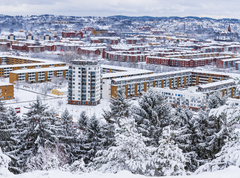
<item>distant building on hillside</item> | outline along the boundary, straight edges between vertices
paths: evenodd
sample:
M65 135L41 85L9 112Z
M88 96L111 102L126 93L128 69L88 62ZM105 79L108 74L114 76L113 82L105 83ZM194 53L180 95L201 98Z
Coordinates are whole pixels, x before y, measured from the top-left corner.
M108 33L108 30L107 30L93 29L92 32L92 34L96 36L104 33Z
M33 40L33 38L34 40L33 35L29 34L26 36L26 40Z
M74 38L79 37L83 38L83 32L82 31L76 32L78 31L73 31L71 32L62 32L62 37L65 38Z
M231 28L229 23L228 32L231 33Z

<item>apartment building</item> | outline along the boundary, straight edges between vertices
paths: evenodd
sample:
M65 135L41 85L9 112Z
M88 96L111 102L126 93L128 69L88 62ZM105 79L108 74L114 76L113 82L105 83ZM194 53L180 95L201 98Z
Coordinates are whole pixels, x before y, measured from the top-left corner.
M53 67L61 67L66 66L66 63L62 62L57 62L48 60L33 58L24 57L12 56L1 56L0 59L0 63L8 64L6 65L0 65L0 76L7 77L9 77L9 72L16 70L18 70L25 69L23 70L30 69L46 68Z
M0 97L3 101L4 100L14 99L14 85L9 83L4 82L0 82Z
M146 75L153 74L153 72L149 70L147 70L132 68L125 67L106 65L101 65L102 71L102 87L101 85L102 97L100 98L109 99L113 96L117 96L115 94L116 90L116 86L112 86L113 82L113 80L121 79L125 78L138 76L143 77ZM126 96L128 96L127 94Z
M236 66L236 62L240 61L240 58L230 58L232 59L227 59L217 60L216 63L216 67L221 68L226 68L235 67Z
M187 106L191 109L195 111L198 111L204 104L209 96L218 91L222 92L222 96L226 96L229 98L235 98L239 96L239 91L238 93L237 87L234 80L232 79L226 79L228 80L224 80L216 82L204 84L193 87L183 88L179 88L175 90L168 88L156 88L154 89L160 91L162 95L164 95L167 100L170 104L174 106L181 105Z
M108 30L94 29L93 28L92 33L95 37L96 36L104 33L108 33Z
M182 88L177 90L173 90L168 88L154 88L154 90L159 91L166 99L173 107L176 107L177 105L188 106L189 108L190 109L194 111L198 111L202 106L206 100L207 96L206 94L201 92L197 92L197 87L190 87L186 88Z
M73 61L72 60L72 65L69 66L68 75L69 79L68 88L68 102L69 104L80 105L96 105L100 103L101 91L101 68L97 61L77 60Z
M93 43L107 43L117 45L120 41L120 37L92 37L90 39L92 44Z
M146 55L145 54L141 54L141 51L139 54L139 52L135 54L134 53L126 54L128 53L118 52L104 52L102 56L104 58L110 60L124 62L145 62Z
M146 63L153 64L164 65L168 66L183 67L196 67L208 65L213 64L217 64L215 63L219 60L224 60L231 59L235 57L236 56L232 54L216 53L201 53L197 54L193 54L179 55L174 55L163 57L147 56L146 59Z
M198 92L204 92L210 94L219 89L219 90L223 91L223 94L228 94L231 98L238 97L238 93L236 87L234 83L231 79L230 75L223 73L219 73L208 71L186 70L181 71L177 71L157 74L150 74L135 76L124 76L120 78L103 79L103 87L102 94L103 98L107 98L116 97L116 94L117 88L125 88L125 93L127 97L138 96L142 94L143 92L147 92L149 88L153 87L160 88L167 88L171 89L186 88L190 86L198 86ZM210 88L206 91L202 89L208 87ZM212 88L209 86L213 86Z
M68 78L68 67L66 66L62 67L55 67L43 68L39 68L23 70L16 70L9 72L9 82L15 84L13 83L20 82L36 83L50 81L54 76L57 77L63 77Z

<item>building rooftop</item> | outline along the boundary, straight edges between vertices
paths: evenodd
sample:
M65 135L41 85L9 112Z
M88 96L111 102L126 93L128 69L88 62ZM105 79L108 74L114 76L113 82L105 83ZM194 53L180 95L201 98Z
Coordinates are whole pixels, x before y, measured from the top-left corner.
M56 67L42 68L33 69L15 70L8 73L13 73L17 74L22 73L28 73L37 72L52 71L64 70L68 70L68 67L66 66L64 67Z
M13 84L5 82L0 82L0 86L13 85Z
M227 84L235 84L235 81L232 79L228 79L230 80L225 80L217 82L210 83L202 85L200 85L197 87L204 89L211 88L212 87L219 86Z

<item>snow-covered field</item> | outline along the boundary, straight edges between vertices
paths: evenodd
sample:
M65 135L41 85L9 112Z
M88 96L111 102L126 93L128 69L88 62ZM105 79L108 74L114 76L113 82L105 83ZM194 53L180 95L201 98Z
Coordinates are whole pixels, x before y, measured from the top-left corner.
M79 116L82 111L85 111L88 116L90 117L94 115L95 114L98 119L102 119L103 109L108 110L109 110L109 100L101 99L100 104L96 106L71 105L69 104L68 103L67 99L67 95L59 96L50 93L49 91L46 96L42 94L41 89L40 91L41 86L45 83L40 83L36 84L25 84L30 88L26 88L21 85L19 88L15 87L14 90L14 95L15 99L11 100L7 100L5 101L7 105L8 106L12 106L10 107L16 108L20 107L20 111L22 112L17 115L21 116L28 111L29 103L35 101L38 95L42 98L42 102L48 104L49 108L51 109L51 108L55 110L58 115L61 116L62 112L66 109L69 111L73 118L73 121L77 121ZM137 106L137 100L133 100L132 103ZM4 82L8 82L8 78L3 78ZM67 87L66 86L62 88L60 88L67 91Z
M35 101L38 95L42 98L42 102L48 104L48 106L56 111L58 115L61 115L64 110L66 109L70 112L73 117L73 120L76 121L82 111L85 111L88 116L91 117L94 113L98 119L102 117L103 109L109 110L109 104L108 100L106 100L102 99L100 104L96 106L91 106L71 105L67 104L67 98L66 96L62 97L63 98L59 97L53 96L55 97L46 96L45 98L43 97L39 94L26 91L19 89L20 90L15 90L15 94L18 98L18 102L16 104L16 100L12 100L6 101L7 106L10 106L14 108L20 107L21 113L18 115L22 116L22 114L27 112L29 105L29 103Z
M57 170L53 170L51 171L37 171L29 173L26 173L18 175L9 174L4 176L0 174L0 177L7 178L147 178L146 176L138 175L133 174L127 171L122 171L116 174L111 173L107 173L95 172L80 174L82 175L77 174L73 174L69 172L65 172ZM178 176L175 178L240 178L240 168L233 166L230 167L224 170L213 172L208 172L196 175L186 176ZM168 176L164 178L170 178Z

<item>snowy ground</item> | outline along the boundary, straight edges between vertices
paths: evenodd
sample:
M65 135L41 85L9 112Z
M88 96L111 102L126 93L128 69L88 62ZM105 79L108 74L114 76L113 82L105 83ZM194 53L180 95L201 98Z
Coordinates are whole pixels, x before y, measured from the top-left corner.
M15 108L21 107L20 108L21 113L17 114L20 116L27 112L29 105L30 102L32 102L36 101L37 96L41 96L43 103L47 103L49 107L54 109L57 113L59 115L61 115L63 111L67 108L70 113L73 117L73 121L77 121L79 116L82 111L85 111L88 116L90 117L94 115L95 114L97 118L102 119L103 109L108 110L109 110L109 100L101 99L100 104L96 106L71 105L67 104L68 103L67 99L67 95L59 96L55 95L50 92L47 93L47 95L43 95L40 89L43 84L44 86L44 83L39 83L35 84L25 84L18 87L15 86L14 91L14 95L15 99L11 100L7 100L5 101L7 105L12 107ZM137 105L137 100L132 100L133 105ZM8 82L8 78L3 78L4 82ZM60 89L65 89L67 92L67 86L65 86ZM30 88L22 87L26 86Z
M18 175L13 175L11 174L3 176L2 177L11 178L147 178L147 176L137 175L131 174L131 173L127 171L123 171L116 174L95 172L87 173L79 175L80 174L73 174L68 172L56 171L34 171L36 172L22 174ZM208 172L197 175L187 176L176 176L176 178L240 178L240 168L232 166L224 170L213 172ZM171 178L168 176L164 178ZM1 176L1 174L0 173L0 178Z

